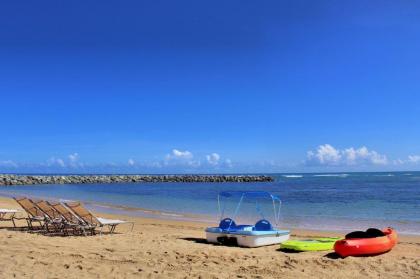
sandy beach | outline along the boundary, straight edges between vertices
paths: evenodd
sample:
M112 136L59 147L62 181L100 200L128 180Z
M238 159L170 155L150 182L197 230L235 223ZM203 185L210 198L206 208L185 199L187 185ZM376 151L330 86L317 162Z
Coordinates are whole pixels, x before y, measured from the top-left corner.
M102 216L129 220L135 223L133 231L126 225L120 226L115 234L99 236L50 236L11 230L11 222L3 222L0 232L1 251L0 258L0 277L5 278L141 278L420 278L420 236L401 236L398 244L391 252L373 257L357 258L349 257L344 259L338 258L333 253L323 252L287 253L280 251L278 245L251 249L207 244L204 239L205 235L203 230L206 224L109 215L99 214ZM340 236L339 233L293 230L292 238L315 236ZM6 198L0 198L0 208L20 208L13 200ZM18 225L25 225L23 220Z

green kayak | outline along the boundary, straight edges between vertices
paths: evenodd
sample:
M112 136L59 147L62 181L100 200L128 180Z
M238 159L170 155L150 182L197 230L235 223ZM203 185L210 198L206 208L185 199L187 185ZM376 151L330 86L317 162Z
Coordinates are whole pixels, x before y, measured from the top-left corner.
M298 251L319 251L332 250L336 241L342 239L340 238L313 238L315 239L295 240L289 240L281 244L281 249L286 249Z

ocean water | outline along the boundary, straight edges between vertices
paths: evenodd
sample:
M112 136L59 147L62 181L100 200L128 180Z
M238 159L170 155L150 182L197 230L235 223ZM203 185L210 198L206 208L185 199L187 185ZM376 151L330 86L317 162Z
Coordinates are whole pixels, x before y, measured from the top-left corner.
M275 181L268 183L165 183L54 185L0 187L0 196L28 196L40 198L78 200L86 202L87 206L98 211L174 219L189 219L216 223L218 219L217 194L221 191L267 191L280 197L282 201L280 227L344 231L377 227L393 226L402 234L420 234L420 172L393 172L389 173L335 173L301 174L274 174ZM239 212L238 218L248 217L257 212L253 203L245 201ZM227 206L226 215L232 214L238 200L230 199L226 201ZM272 214L272 203L261 203L261 210L266 214Z

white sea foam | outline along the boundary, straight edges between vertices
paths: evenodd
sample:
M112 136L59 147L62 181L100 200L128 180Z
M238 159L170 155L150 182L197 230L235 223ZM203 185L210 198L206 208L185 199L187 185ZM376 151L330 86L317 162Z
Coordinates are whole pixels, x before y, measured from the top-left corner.
M304 176L302 175L282 175L283 177L288 178L301 178Z
M346 177L350 175L347 174L319 174L315 175L312 176L316 177Z

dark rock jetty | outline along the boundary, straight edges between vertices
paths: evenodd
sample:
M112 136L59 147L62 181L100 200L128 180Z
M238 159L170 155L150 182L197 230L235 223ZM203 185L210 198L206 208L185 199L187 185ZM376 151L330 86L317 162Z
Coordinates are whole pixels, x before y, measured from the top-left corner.
M82 184L105 183L131 183L154 182L216 182L269 182L273 181L273 177L262 175L20 175L0 174L0 185L23 185L46 184Z

